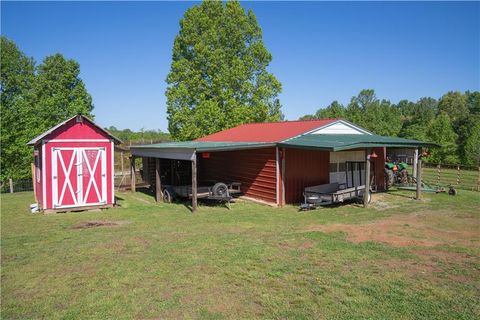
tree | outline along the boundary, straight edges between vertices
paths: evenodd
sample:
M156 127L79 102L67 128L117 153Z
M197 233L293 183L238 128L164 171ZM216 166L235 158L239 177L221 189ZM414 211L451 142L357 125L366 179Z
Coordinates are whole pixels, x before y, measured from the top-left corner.
M400 137L419 140L427 140L426 132L429 125L435 118L437 111L437 100L429 97L425 97L420 99L415 103L404 100L400 101L397 106L401 111L403 118L402 128L399 134Z
M467 105L470 113L473 114L480 115L480 92L478 91L473 92L467 91L466 93L465 91Z
M16 46L14 42L2 36L1 39L1 65L0 82L1 96L0 111L2 119L0 143L1 145L1 155L0 159L1 171L1 180L4 181L9 178L17 179L21 177L28 177L30 173L30 164L32 156L31 149L25 144L35 135L36 131L33 121L35 116L31 109L32 101L32 89L34 78L34 67L35 63L33 59L28 57Z
M18 179L30 178L30 164L33 160L31 147L25 144L39 134L60 122L78 113L92 117L92 99L86 90L84 83L79 77L80 69L79 64L73 60L66 60L62 55L58 54L45 58L44 62L36 69L34 60L21 52L14 42L1 36L1 114L2 118L1 135L1 180L4 181L9 178Z
M466 96L459 92L449 92L440 98L438 106L438 112L448 115L454 124L458 121L462 119L463 117L468 116L469 111L468 109Z
M401 115L399 110L387 100L379 100L376 96L374 90L368 89L370 90L362 90L357 96L353 97L345 112L346 119L363 127L379 135L396 136L399 134L401 127Z
M464 156L463 163L470 165L480 165L480 118L477 118L473 126L471 127L469 136L467 138L464 144Z
M93 108L92 99L79 75L80 73L80 65L76 61L71 59L67 60L59 53L46 57L38 67L38 71L35 82L34 90L36 103L35 108L37 113L38 125L42 131L49 129L52 126L70 117L80 113L88 117L93 118L92 112Z
M333 101L330 105L323 109L319 109L315 115L317 119L325 119L340 118L344 118L345 116L345 110L344 106L337 101Z
M427 131L427 136L429 140L438 144L442 147L438 148L433 148L431 156L427 160L434 163L443 163L454 164L458 163L459 159L457 155L457 144L456 146L457 135L454 131L449 117L445 114L442 113L432 122Z
M229 1L225 3L217 1L206 1L201 4L188 9L180 22L180 30L174 41L171 69L166 81L168 86L166 92L169 130L173 138L179 140L193 139L244 123L268 121L278 121L282 119L281 106L277 95L281 92L281 83L266 69L273 58L265 47L262 38L262 32L252 11L245 12L238 1Z

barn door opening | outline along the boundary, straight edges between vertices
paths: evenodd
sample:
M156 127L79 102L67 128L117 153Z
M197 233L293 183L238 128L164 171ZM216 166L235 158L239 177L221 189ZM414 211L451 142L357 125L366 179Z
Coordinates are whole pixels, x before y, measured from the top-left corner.
M105 204L107 195L106 168L106 152L105 148L52 148L52 199L54 208L64 208L88 205L96 205Z

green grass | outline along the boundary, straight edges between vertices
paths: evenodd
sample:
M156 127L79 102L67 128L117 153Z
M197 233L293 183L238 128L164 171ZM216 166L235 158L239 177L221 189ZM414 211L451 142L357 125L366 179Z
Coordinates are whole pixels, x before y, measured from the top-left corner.
M51 215L28 214L28 206L32 201L32 193L7 194L1 196L2 283L1 319L27 319L36 318L59 319L129 319L133 318L152 319L184 318L201 319L310 319L317 318L340 319L364 318L385 319L479 319L480 265L479 235L480 201L478 193L463 191L455 198L444 194L425 195L426 200L418 201L407 198L413 193L399 193L377 196L377 202L395 207L381 210L379 204L367 209L352 205L302 212L293 207L279 209L248 203L235 203L230 211L222 207L201 206L197 214L193 214L182 204L156 204L146 194L119 193L121 207L100 212L67 213ZM319 228L342 224L375 228L380 221L402 221L408 217L414 217L426 227L417 229L413 222L403 222L391 231L392 235L409 236L439 242L434 246L402 246L374 241L351 242L348 233L315 231ZM76 224L93 220L116 220L129 222L118 226L83 229L72 229Z

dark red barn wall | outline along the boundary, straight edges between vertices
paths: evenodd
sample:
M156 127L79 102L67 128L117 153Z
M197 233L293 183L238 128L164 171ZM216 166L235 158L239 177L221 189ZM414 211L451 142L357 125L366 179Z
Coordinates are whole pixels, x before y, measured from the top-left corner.
M284 154L285 160L285 202L288 204L295 204L303 201L303 192L305 187L321 184L329 183L329 152L316 150L312 150L288 148L286 149Z
M241 182L241 188L244 195L272 203L276 203L276 157L275 148L261 148L263 149L242 150L219 152L212 152L208 153L209 158L204 157L201 152L197 154L198 164L198 179L200 185L203 180L210 180L226 182Z
M373 148L373 150L377 154L377 158L374 159L373 162L374 167L372 171L375 177L375 182L377 187L377 191L384 191L385 189L384 171L385 159L385 149L384 147L380 147L378 148Z

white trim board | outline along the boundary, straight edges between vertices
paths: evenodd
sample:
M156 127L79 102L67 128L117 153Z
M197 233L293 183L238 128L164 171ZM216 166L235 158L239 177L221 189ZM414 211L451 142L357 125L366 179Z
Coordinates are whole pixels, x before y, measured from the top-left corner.
M109 142L113 140L109 139L54 139L48 140L50 139L46 139L42 140L44 143L53 142Z
M371 135L371 133L359 127L342 120L339 120L316 129L308 133L313 134L357 134L361 135L364 134Z

